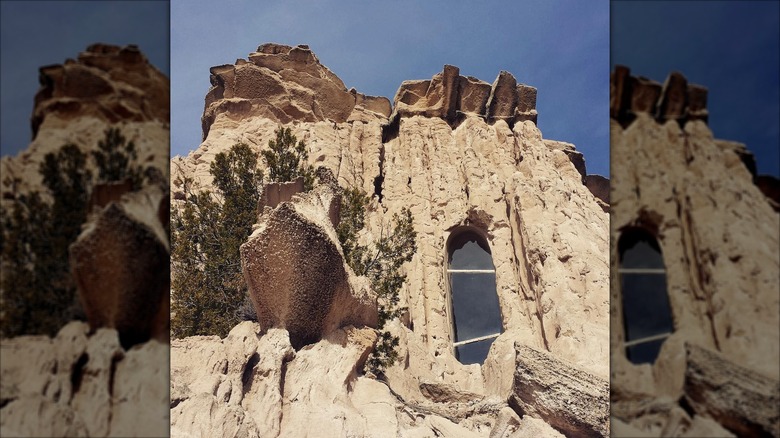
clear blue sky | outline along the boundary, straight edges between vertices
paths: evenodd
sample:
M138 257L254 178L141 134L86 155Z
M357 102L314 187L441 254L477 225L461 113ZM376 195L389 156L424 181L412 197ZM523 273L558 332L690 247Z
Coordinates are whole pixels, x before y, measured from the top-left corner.
M410 0L370 2L359 0L335 1L277 1L231 0L225 1L171 0L172 155L185 155L200 144L204 97L209 87L209 67L244 58L261 43L274 42L291 45L308 44L322 62L344 81L347 88L354 87L362 93L392 98L403 80L426 79L441 71L445 63L459 66L462 75L471 75L492 83L501 69L513 73L518 81L538 88L539 127L546 138L572 142L584 153L589 173L609 175L609 128L608 109L609 87L609 5L607 0L587 1L576 0L523 2L517 1L464 2Z
M689 81L708 87L709 126L717 138L743 142L755 154L759 174L780 175L780 1L613 1L611 11L611 63L627 65L635 76L639 75L663 82L670 72L676 70L684 74Z
M169 76L169 3L165 1L20 1L1 0L0 5L0 152L4 155L16 155L18 151L27 147L31 139L30 117L32 113L33 99L38 87L38 68L44 65L63 63L67 58L74 58L89 45L98 42L120 45L137 44L152 64Z

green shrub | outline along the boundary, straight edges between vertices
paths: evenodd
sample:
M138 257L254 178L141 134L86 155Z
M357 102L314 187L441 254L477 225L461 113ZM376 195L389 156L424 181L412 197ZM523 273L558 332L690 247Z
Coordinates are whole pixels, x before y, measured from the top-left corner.
M70 271L68 246L77 239L86 218L89 198L93 182L93 174L88 168L88 156L73 144L65 144L56 152L46 154L38 170L43 180L43 193L36 191L18 195L0 215L2 230L0 241L0 259L3 268L0 283L3 291L0 315L0 335L7 337L29 334L46 334L52 336L66 323L82 313L76 294L76 286ZM96 165L100 182L116 181L126 178L136 178L133 183L140 186L140 168L134 163L136 156L132 142L128 144L118 129L108 129L92 155ZM18 180L7 183L19 184Z
M240 320L241 306L247 296L247 288L242 273L239 249L251 233L252 226L256 221L256 207L261 191L263 174L257 167L258 154L254 152L245 144L240 143L231 147L228 153L219 153L210 167L210 172L214 179L214 192L206 190L197 190L191 177L177 182L184 185L185 199L182 207L172 209L172 244L171 263L173 276L172 283L172 311L171 330L174 337L215 334L224 337Z
M407 308L399 306L400 298L399 293L407 275L401 273L401 268L404 263L410 261L416 249L416 233L413 228L411 212L406 208L402 209L401 215L394 214L390 230L383 228L378 240L368 245L362 245L357 242L359 232L364 228L365 211L370 199L365 193L357 189L346 189L342 197L341 218L337 231L347 263L357 275L364 275L369 278L372 288L377 295L378 323L379 337L376 345L366 365L374 374L378 374L398 360L397 348L400 339L384 329L388 322L400 316Z
M262 155L268 167L269 173L269 180L273 182L288 182L300 177L304 177L304 190L307 191L313 189L314 177L314 171L313 166L307 164L308 156L305 143L302 140L298 141L289 128L279 128L275 133L277 138L269 141L269 150L262 151Z

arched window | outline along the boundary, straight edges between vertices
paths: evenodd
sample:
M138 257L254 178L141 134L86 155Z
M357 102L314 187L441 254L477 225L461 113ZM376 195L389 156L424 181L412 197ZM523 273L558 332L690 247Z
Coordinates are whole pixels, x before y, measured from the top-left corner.
M652 363L656 360L662 344L673 331L673 324L666 284L666 273L660 248L654 236L642 229L632 228L623 232L618 242L620 283L621 287L625 345L627 358L635 364Z
M489 247L485 239L472 230L465 230L451 236L448 243L448 272L451 296L451 310L455 356L464 364L483 363L492 343L502 330L501 316L496 288L495 270Z

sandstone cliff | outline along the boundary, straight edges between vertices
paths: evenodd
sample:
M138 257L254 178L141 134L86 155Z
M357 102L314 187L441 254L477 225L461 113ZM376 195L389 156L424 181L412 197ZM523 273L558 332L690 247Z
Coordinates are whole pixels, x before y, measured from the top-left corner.
M502 71L492 84L460 75L456 67L449 66L429 80L403 82L393 102L351 91L304 46L265 45L236 64L213 67L203 117L203 143L186 157L172 158L172 177L191 176L207 188L211 183L208 169L216 154L240 141L262 151L279 126L289 127L307 146L311 164L329 169L340 187L357 187L373 195L363 239L374 240L394 214L409 206L414 218L418 251L405 267L408 278L402 292L402 305L409 307L408 316L391 324L391 331L401 338L401 361L387 370L383 382L363 375L362 364L374 344L374 331L362 325L371 319L337 319L348 326L320 325L319 340L300 348L287 329L242 323L225 339L195 337L172 341L172 431L176 436L234 433L238 436L505 436L607 435L609 328L608 198L599 200L589 189L583 158L571 144L543 139L536 125L535 89L518 83L512 75ZM483 365L463 365L454 357L446 245L453 231L470 228L486 235L495 268L502 330ZM328 215L324 205L295 196L261 215L256 234L274 226L274 216L299 218L326 240ZM276 252L253 257L271 257L272 264L294 266L303 261L276 257ZM552 399L543 394L558 378L567 382ZM310 274L301 270L278 277L306 282ZM360 280L346 276L349 291L360 291ZM171 186L171 199L183 199L182 187ZM559 370L551 380L545 366L553 362ZM330 306L331 291L321 290L322 300ZM292 282L272 285L283 294ZM561 401L568 397L581 411ZM329 267L344 265L338 256Z
M28 148L16 156L2 157L2 208L9 208L23 194L37 190L49 198L38 169L46 154L58 151L64 144L74 144L89 157L109 128L116 128L136 146L136 162L145 178L140 188L133 188L130 181L97 184L86 189L91 193L88 217L76 242L71 244L68 262L78 288L81 306L90 324L73 320L62 328L56 336L24 336L0 339L0 374L0 436L165 436L168 432L168 362L169 288L168 189L169 79L150 64L136 46L117 47L97 43L62 65L42 66L32 119L33 138ZM3 297L16 291L0 290L2 308L10 304ZM96 165L90 158L86 164L94 174ZM49 305L45 312L64 312Z
M617 68L612 76L612 214L611 229L613 261L612 294L612 409L614 432L624 436L673 436L779 435L780 372L777 361L780 343L780 297L780 217L754 182L750 167L751 158L744 145L715 139L706 123L706 88L689 84L680 73L672 73L663 86L650 80L631 77L627 68ZM655 363L633 364L625 356L621 277L617 274L618 242L623 232L631 227L645 229L657 239L665 266L666 289L673 318L673 333L665 340Z
M2 200L12 199L16 193L24 193L42 186L38 167L47 153L54 152L66 143L73 143L86 152L95 147L109 125L119 127L127 138L135 142L138 153L138 162L161 171L167 177L168 172L169 102L169 79L155 68L135 46L120 47L102 44L92 44L75 59L69 59L62 64L41 67L39 73L40 87L36 94L31 122L32 134L31 144L16 156L4 156L0 161L0 169L2 176Z

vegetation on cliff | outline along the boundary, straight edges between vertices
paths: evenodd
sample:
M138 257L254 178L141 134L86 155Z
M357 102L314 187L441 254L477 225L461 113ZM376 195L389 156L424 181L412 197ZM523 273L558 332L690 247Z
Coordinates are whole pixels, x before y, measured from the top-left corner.
M119 181L129 178L136 188L140 187L142 176L140 168L135 162L136 156L133 142L128 142L118 129L111 128L105 131L105 136L92 155L99 176L96 182L89 168L89 156L73 144L65 144L56 152L46 154L39 168L45 190L19 194L0 215L2 230L0 241L0 259L3 267L0 283L3 292L0 316L0 334L5 337L33 334L47 334L53 336L67 321L83 317L76 295L76 286L70 271L68 247L77 239L86 218L91 190L95 183ZM18 186L19 180L7 182Z
M400 339L384 329L388 322L402 314L407 308L399 306L401 288L406 279L406 274L401 274L401 268L404 263L410 261L416 249L416 233L413 228L411 211L405 207L402 212L393 216L392 225L383 226L378 239L365 245L358 243L358 235L365 225L365 212L371 198L359 189L351 188L344 191L341 208L341 219L337 231L347 263L357 275L363 275L370 279L372 288L377 295L378 320L379 338L370 358L367 362L368 369L377 374L395 362L399 358L396 349Z

